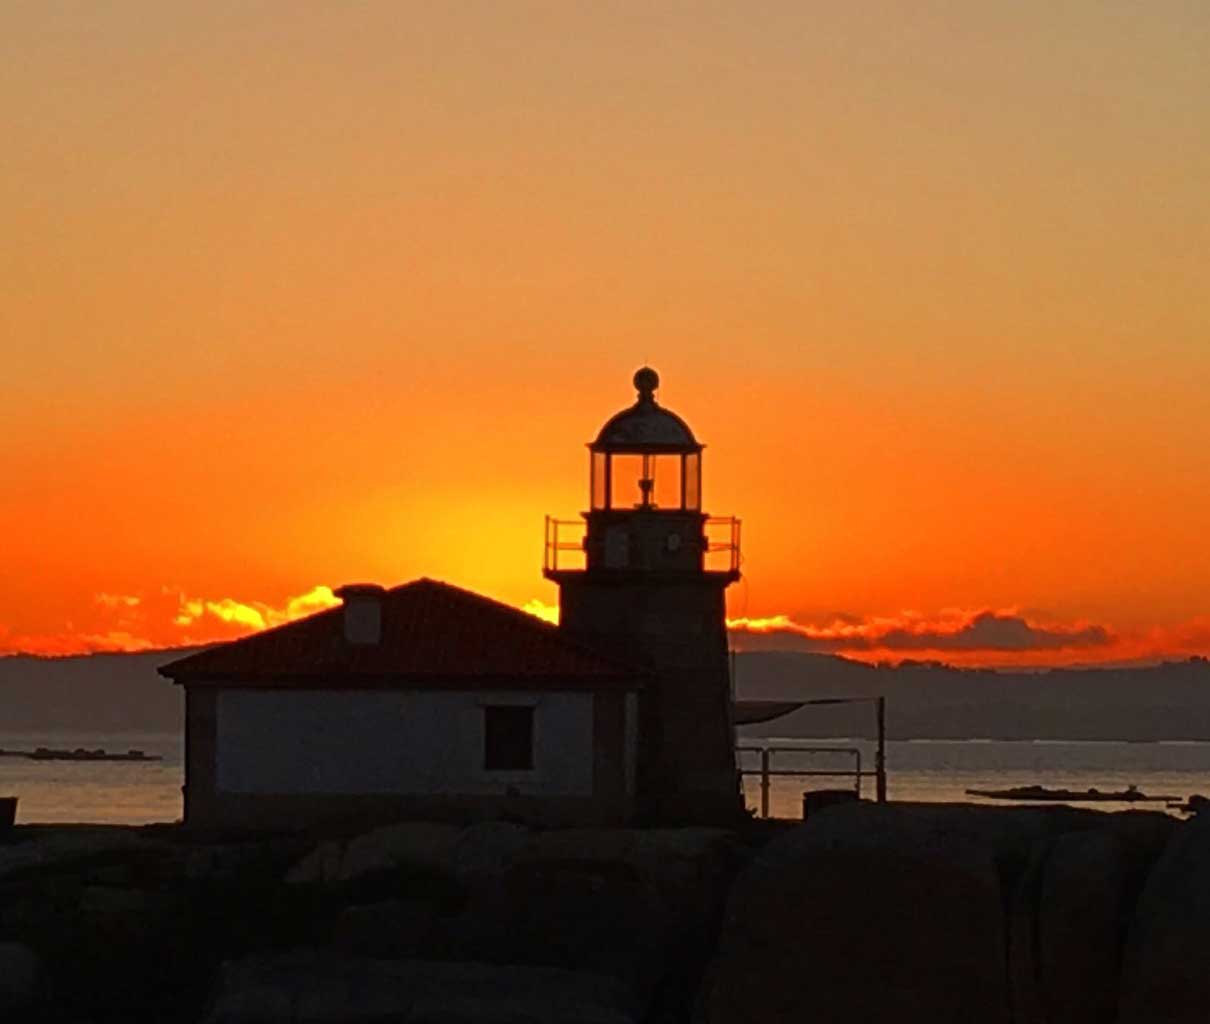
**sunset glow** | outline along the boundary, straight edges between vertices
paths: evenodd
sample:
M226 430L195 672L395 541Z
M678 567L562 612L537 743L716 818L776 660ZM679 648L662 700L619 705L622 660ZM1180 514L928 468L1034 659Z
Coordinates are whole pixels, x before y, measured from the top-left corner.
M939 659L965 665L1071 664L1179 657L1210 652L1210 319L1205 260L1210 248L1210 7L1080 3L1068 4L772 4L757 18L740 5L444 4L274 5L16 5L0 16L0 115L8 127L0 187L6 242L0 264L0 577L0 651L58 654L189 645L240 636L333 606L341 583L443 578L554 621L556 589L541 578L543 516L575 517L589 502L587 440L633 396L629 376L647 360L661 371L659 400L686 418L702 441L705 509L743 519L743 579L727 593L736 646L782 645L870 660Z

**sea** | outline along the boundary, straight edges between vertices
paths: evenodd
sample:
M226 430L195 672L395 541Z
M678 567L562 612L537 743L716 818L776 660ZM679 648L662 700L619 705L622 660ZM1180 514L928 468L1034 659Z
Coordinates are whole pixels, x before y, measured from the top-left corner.
M900 801L1005 803L969 796L967 789L999 789L1036 784L1079 791L1117 792L1132 785L1148 795L1186 799L1193 794L1210 795L1210 741L1139 742L1042 740L922 739L893 741L887 743L888 797ZM36 761L0 755L0 796L18 796L17 823L142 824L179 821L182 813L183 743L180 734L150 733L106 734L0 734L1 750L103 748L111 753L139 749L162 760L141 762ZM861 771L874 770L874 744L865 740L764 739L740 741L743 747L768 746L770 771L836 773L809 775L771 775L768 796L769 816L792 819L801 817L804 790L857 788L854 772L859 754ZM745 802L758 814L762 807L759 751L745 750L740 754L744 777ZM1165 803L1101 803L1083 804L1111 811L1131 806L1165 810ZM874 797L874 779L861 779L862 796Z

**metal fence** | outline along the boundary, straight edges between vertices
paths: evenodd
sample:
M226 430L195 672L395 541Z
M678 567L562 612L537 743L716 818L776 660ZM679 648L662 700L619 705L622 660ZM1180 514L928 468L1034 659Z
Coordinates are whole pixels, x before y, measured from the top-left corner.
M769 814L771 780L778 777L825 778L850 779L856 795L861 797L863 779L873 778L875 786L875 798L880 804L887 801L885 697L873 697L812 699L802 702L802 706L870 703L875 705L877 734L873 770L863 770L861 750L855 747L767 745L750 744L737 746L736 751L740 758L738 765L740 777L760 777L761 795L761 818L767 818ZM788 753L816 755L822 754L845 755L852 758L852 767L843 770L797 769L774 769L771 762L775 755ZM760 768L744 769L741 756L746 753L760 754Z

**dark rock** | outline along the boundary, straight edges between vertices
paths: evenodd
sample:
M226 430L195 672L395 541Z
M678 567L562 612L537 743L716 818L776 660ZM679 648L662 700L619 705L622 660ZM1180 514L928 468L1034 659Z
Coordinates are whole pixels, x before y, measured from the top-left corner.
M440 907L436 900L398 899L348 907L339 914L333 926L333 943L338 949L351 954L386 958L423 957L431 953L433 933Z
M1043 1002L1037 931L1037 917L1046 861L1051 849L1051 840L1041 839L1034 843L1027 866L1016 882L1008 907L1008 966L1010 1007L1013 1024L1045 1024L1047 1018Z
M146 914L152 905L153 899L151 895L141 890L120 888L109 886L87 886L82 890L80 900L81 913L102 916L140 916Z
M28 840L0 847L0 879L25 871L42 870L74 864L81 864L116 855L128 857L148 852L155 846L131 831L118 828L75 828L68 830L54 830L37 834Z
M307 848L305 841L295 837L280 837L258 841L190 846L185 852L179 870L179 877L195 882L230 883L252 876L257 876L265 882L278 877L287 866L297 862Z
M1210 955L1210 819L1204 814L1177 826L1165 850L1147 878L1130 925L1123 957L1119 1019L1122 1024L1191 1024L1205 1021L1210 1011L1210 974L1205 968Z
M446 963L414 960L388 961L309 953L295 953L251 958L223 966L205 1024L373 1024L380 1021L395 1024L474 1024L531 1022L538 1024L632 1024L640 1020L638 1006L623 984L600 976L547 968Z
M464 836L464 831L453 825L424 822L405 822L376 829L343 843L336 841L324 842L293 868L286 877L288 882L346 882L377 874L406 868L437 872L452 872L455 852Z
M1047 1024L1111 1024L1115 1017L1124 923L1124 905L1131 868L1127 849L1115 835L1102 832L1085 832L1059 836L1046 859L1039 896L1036 930L1042 999Z
M432 946L442 958L554 966L605 973L647 988L655 982L651 975L662 967L665 948L676 930L649 887L632 868L622 864L529 863L514 866L501 876L480 879L472 885L461 913L438 923Z
M29 1010L37 1001L42 970L40 959L33 951L23 944L3 941L0 945L0 1019L7 1019L20 1012Z
M511 866L530 840L530 832L524 827L504 822L484 822L467 827L458 838L452 853L451 866L454 874L460 876L483 874L500 874Z
M1116 1012L1121 944L1135 863L1131 849L1109 828L1063 834L1051 842L1039 841L1032 865L1018 886L1013 905L1010 933L1010 968L1014 1024L1111 1024Z
M700 996L700 1016L710 1024L755 1020L832 1020L1004 1024L1010 1019L1005 898L1026 874L1037 842L1097 818L1064 808L1028 809L979 808L960 805L861 805L831 807L770 843L737 880L730 896L718 952Z

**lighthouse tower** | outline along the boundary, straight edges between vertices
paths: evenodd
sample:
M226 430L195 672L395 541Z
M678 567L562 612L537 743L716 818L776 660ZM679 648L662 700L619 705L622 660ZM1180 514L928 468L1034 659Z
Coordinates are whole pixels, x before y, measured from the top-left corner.
M655 401L660 377L645 366L635 373L636 403L609 419L590 445L590 509L583 514L583 524L548 520L545 576L559 585L561 629L597 650L644 666L653 674L640 711L638 794L642 813L652 821L725 821L741 812L742 803L735 761L730 670L725 617L724 589L739 578L739 521L708 516L702 509L702 447L685 421Z

